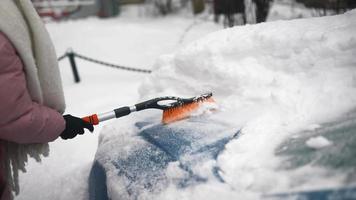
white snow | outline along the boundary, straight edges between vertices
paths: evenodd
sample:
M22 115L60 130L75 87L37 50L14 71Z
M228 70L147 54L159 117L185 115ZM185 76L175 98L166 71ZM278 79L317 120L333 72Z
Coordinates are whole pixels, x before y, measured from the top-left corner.
M140 89L141 99L163 95L192 96L209 91L213 91L216 101L224 109L212 116L218 119L223 119L236 127L242 127L242 136L228 144L225 151L218 159L218 165L222 170L222 176L226 182L225 186L211 182L180 191L172 186L161 194L160 199L209 199L212 190L220 195L230 195L241 199L254 198L259 194L298 189L342 185L345 175L340 173L326 176L327 172L317 167L305 167L296 171L283 171L277 168L281 165L279 158L275 156L274 151L281 142L299 132L308 128L312 125L334 120L352 109L356 107L356 62L354 58L356 54L356 10L339 16L283 21L237 27L214 33L181 49L175 53L160 57L155 64L155 72L145 80ZM307 181L301 174L311 174ZM311 183L318 182L317 186Z
M341 174L331 174L326 170L319 167L309 166L293 171L279 170L280 160L273 152L281 142L316 124L321 124L335 119L356 106L356 59L356 9L344 15L329 17L282 21L237 27L213 33L186 46L190 42L221 27L208 22L197 22L189 18L137 19L120 18L107 20L92 19L47 24L58 51L63 52L70 47L82 54L124 65L149 69L154 63L154 73L149 76L107 68L78 60L82 83L74 85L69 67L65 60L61 65L68 108L66 113L81 116L96 112L107 111L118 106L134 104L139 100L165 95L189 97L212 91L220 111L211 114L212 118L224 121L234 127L242 129L241 136L227 145L225 150L216 163L221 169L225 184L212 181L182 190L171 185L154 199L258 199L259 194L308 188L340 186L346 175ZM86 199L87 173L96 150L97 137L103 126L98 126L93 134L87 134L70 141L57 141L51 144L51 156L45 159L41 165L30 161L27 173L21 175L21 192L17 199ZM135 131L131 125L140 115L134 115L108 123L101 133L101 142L114 139L117 132L130 134ZM177 170L173 163L166 172L172 178L183 174L174 174ZM182 38L180 37L191 23L197 24ZM109 187L115 187L115 180L110 180ZM109 188L115 197L115 188ZM131 142L124 140L123 145ZM160 54L167 54L157 59ZM149 116L151 112L142 115Z
M306 143L307 146L314 149L319 149L332 145L333 143L326 138L322 136L316 136L318 137L313 137L307 140Z
M219 105L215 102L204 102L200 104L198 109L193 111L194 112L188 114L193 117L196 116L200 116L210 114L212 114L219 109Z

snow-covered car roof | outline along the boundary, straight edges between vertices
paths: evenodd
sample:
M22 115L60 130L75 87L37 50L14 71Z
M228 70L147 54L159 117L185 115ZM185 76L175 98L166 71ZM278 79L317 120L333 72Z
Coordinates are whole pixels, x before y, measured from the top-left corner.
M314 155L323 155L323 149L332 146L336 148L340 147L334 137L338 132L329 135L327 131L322 131L315 135L311 134L333 122L342 124L339 119L351 120L346 117L356 106L356 72L354 55L356 55L356 10L337 16L274 22L238 27L213 33L181 49L174 54L162 56L157 61L152 73L143 83L140 89L141 99L167 95L186 96L194 96L212 90L220 107L218 112L196 117L167 127L159 123L159 114L155 113L142 114L140 118L132 121L126 125L115 125L103 131L91 177L91 183L95 186L106 183L104 193L111 198L134 199L150 198L155 199L257 199L266 194L283 194L287 191L318 190L325 188L342 188L355 185L356 179L349 176L356 167L348 165L346 174L342 166L331 167L311 156L308 162L303 161L310 153L321 152ZM307 154L292 155L292 159L296 158L304 164L286 169L283 155L292 147L288 145L292 138L308 138L303 142L299 142L298 150ZM189 165L199 170L193 170L181 163L187 157ZM348 134L348 140L354 144L356 139L355 134ZM195 153L204 148L203 160ZM95 174L102 174L101 179L105 182L95 181ZM356 155L352 145L347 147L351 155ZM329 156L336 156L344 151L335 151ZM96 194L93 188L90 196L96 200ZM343 162L353 162L351 156ZM191 178L184 183L184 175ZM351 131L355 130L354 124L349 127ZM179 187L187 183L190 187Z

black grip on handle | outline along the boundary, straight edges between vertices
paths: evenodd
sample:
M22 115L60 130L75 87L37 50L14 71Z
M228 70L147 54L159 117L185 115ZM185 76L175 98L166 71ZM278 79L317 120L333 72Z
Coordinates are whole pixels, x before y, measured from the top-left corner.
M156 99L153 99L139 103L135 105L137 111L140 111L146 109L153 108L162 109L157 103L160 99L158 98L154 98Z
M116 118L121 118L119 117L125 116L131 113L130 107L126 106L127 107L122 107L114 110Z

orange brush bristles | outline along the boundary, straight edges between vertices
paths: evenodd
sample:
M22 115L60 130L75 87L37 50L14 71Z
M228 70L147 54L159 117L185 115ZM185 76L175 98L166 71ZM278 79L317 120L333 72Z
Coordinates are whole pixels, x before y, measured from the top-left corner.
M199 109L200 106L205 102L209 102L213 103L215 102L213 98L209 97L209 98L203 100L190 103L184 104L180 106L168 109L163 111L162 122L162 123L166 124L174 122L179 120L184 119L190 116L190 114Z

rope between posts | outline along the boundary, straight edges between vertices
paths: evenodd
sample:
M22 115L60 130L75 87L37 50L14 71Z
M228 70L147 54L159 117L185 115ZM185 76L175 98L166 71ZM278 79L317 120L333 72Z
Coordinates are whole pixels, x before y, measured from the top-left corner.
M71 54L75 57L76 57L83 60L94 63L105 66L118 69L135 72L144 73L150 73L153 71L144 69L137 68L127 67L114 64L106 62L92 58L82 55L72 51L68 51L67 53L62 56L58 58L58 61L60 61Z
M61 56L56 60L60 61L67 57L67 53L66 52L65 54Z
M130 71L136 72L147 73L151 73L151 70L142 69L136 68L127 67L114 64L113 64L106 62L98 60L84 56L80 54L74 52L74 55L79 58L87 61L92 62L97 64L114 68Z

